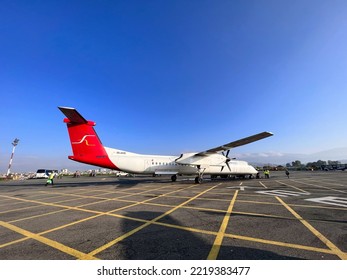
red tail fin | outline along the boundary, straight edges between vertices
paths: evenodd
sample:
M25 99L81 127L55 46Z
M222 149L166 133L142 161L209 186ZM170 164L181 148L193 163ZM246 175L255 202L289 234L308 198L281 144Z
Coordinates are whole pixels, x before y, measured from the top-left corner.
M73 153L73 156L69 156L69 159L84 163L90 164L107 168L114 169L118 169L110 160L106 151L100 140L93 127L97 124L94 123L96 122L88 121L81 116L76 109L72 108L64 107L58 107L64 114L67 118L64 119L64 121L67 125L69 135Z

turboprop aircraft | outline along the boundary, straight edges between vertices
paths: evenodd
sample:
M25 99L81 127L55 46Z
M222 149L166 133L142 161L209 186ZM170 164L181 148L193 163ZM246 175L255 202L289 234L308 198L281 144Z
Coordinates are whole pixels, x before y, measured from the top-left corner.
M196 175L195 183L201 183L204 175L211 175L211 179L220 176L225 179L229 176L253 176L259 172L245 161L234 160L228 157L230 149L256 141L274 135L269 132L264 132L231 142L221 146L196 153L184 153L179 156L149 155L139 154L103 146L93 127L97 124L95 122L86 120L76 109L68 107L58 107L66 117L64 121L67 125L69 135L73 153L73 155L67 158L79 162L115 170L136 174L166 175L170 175L173 182L177 181L177 175Z

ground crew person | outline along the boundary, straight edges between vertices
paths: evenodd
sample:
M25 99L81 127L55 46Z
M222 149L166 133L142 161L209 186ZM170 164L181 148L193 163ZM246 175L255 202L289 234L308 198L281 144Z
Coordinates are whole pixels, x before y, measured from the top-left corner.
M267 168L264 172L265 178L269 178L270 172Z
M49 177L45 185L46 186L49 184L53 185L53 180L55 175L53 171L49 174Z

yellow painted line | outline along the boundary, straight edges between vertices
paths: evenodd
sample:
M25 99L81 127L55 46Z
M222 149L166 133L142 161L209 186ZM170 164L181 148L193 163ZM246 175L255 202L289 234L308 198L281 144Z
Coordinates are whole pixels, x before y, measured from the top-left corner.
M305 220L294 210L288 205L280 198L276 197L278 201L302 223L307 228L317 237L333 252L340 258L344 260L347 260L347 253L342 252L341 250L328 239L311 225Z
M0 204L0 207L8 207L8 205L13 206L17 206L19 204L20 207L20 204L24 204L24 202L13 202L12 199L7 199L6 203L2 204Z
M343 207L342 207L324 206L316 205L314 206L310 205L292 204L287 204L293 207L307 208L324 209L336 210L347 211L347 208ZM238 202L241 203L261 204L267 205L265 204L272 205L281 205L280 203L264 202L255 201L238 199ZM241 194L237 195L240 197L243 195ZM271 197L273 196L269 196L269 198Z
M328 182L332 180L327 179L323 179L319 181L318 182L323 183L322 182L332 185L339 186L340 186L344 187L345 185L343 184ZM317 182L317 181L316 180L312 180L304 178L305 179L301 179L304 180L313 182ZM335 182L337 181L332 181Z
M7 243L3 244L0 245L0 249L5 247L8 246L12 245L25 241L29 239L29 237L23 237L25 238L21 238Z
M51 247L75 257L78 259L98 259L96 258L91 256L60 243L31 232L20 228L2 221L0 221L0 226L2 226L25 236L38 241Z
M267 189L266 185L264 184L260 181L259 180L259 184L263 186L263 187Z
M41 207L41 205L33 205L35 206L30 206L26 207L16 208L9 210L1 212L0 213L0 214L4 214L8 213L15 212L23 210L33 209L34 208Z
M222 201L227 202L231 201L229 199L225 199L211 198L197 198L197 200L201 200L214 201ZM180 198L184 199L188 199L191 197L187 196L181 196L167 195L166 197ZM230 193L226 193L223 195L230 195ZM220 195L218 194L210 193L213 195Z
M69 211L69 209L61 209L56 211L50 212L49 212L42 214L32 216L18 219L16 220L12 220L8 223L14 224L12 223L16 223L22 221L38 218L46 216L55 214L67 211Z
M280 219L291 220L295 220L294 218L290 218L283 216L275 215L260 213L245 212L233 211L234 214L239 215L253 217L271 218Z
M26 210L41 207L43 206L41 204L37 205L38 203L42 203L43 202L39 201L28 200L24 202L18 202L21 203L25 203L30 202L35 204L35 205L27 207L17 208L6 211L0 212L0 214L4 214L19 211ZM67 202L79 200L84 198L73 198L75 199L70 199L66 200L66 199L61 201L55 202L57 204ZM30 219L30 217L26 217L28 218L23 218L26 219ZM54 210L53 214L55 212ZM48 214L50 213L45 213ZM15 221L10 221L13 222ZM12 204L11 205L12 207Z
M347 208L341 207L326 206L314 205L316 206L308 205L292 204L289 205L291 206L303 208L308 208L321 209L338 210L343 211L347 211Z
M239 199L238 202L243 203L259 204L264 205L270 205L281 206L281 204L279 203L269 202L265 202L257 201L247 200ZM272 198L272 196L269 196L269 198ZM238 195L241 196L241 194Z
M58 204L59 202L51 203L44 202L25 199L5 196L1 196L3 197L7 197L12 199L13 200L17 200L25 202L31 202L37 204L39 204L39 206L52 206L56 207L63 208L66 210L76 210L89 213L100 215L107 215L115 211L123 210L124 209L148 202L161 196L165 196L167 194L163 194L157 197L151 198L141 202L136 201L135 200L133 204L107 212L103 212L85 209L79 207L83 207L107 201L117 200L113 198L112 199L106 198L94 197L82 196L82 198L94 198L101 199L101 201L99 201L93 202L78 206L73 206L75 207L63 205ZM79 199L81 199L81 195L70 194L66 196L80 197L78 199ZM77 200L77 199L72 199L68 200L66 200L60 201L63 202ZM35 218L37 216L30 216L32 217L22 218L25 219ZM176 190L174 191L168 193L173 193L178 191L180 190ZM58 211L54 211L50 213L54 213ZM195 186L193 186L188 187L191 188ZM169 206L167 207L171 207L173 206ZM10 221L13 222L15 221Z
M295 244L286 243L249 237L230 234L225 234L225 237L232 238L254 242L259 243L263 243L271 245L279 246L297 249L312 251L330 254L333 254L331 250L312 247ZM175 228L188 231L216 236L219 233L215 232L198 229L181 226L178 225L168 224L156 221L151 223L158 225L171 228ZM92 212L100 216L104 214L121 218L131 220L147 223L149 221L141 219L129 217L121 215L88 210L87 212ZM77 224L82 221L78 221L56 228L39 233L40 235L55 231L74 224ZM27 240L30 237L26 237L21 239L4 244L0 246L0 248ZM91 219L97 217L95 216L83 219L83 221ZM186 206L181 207L184 208L190 208L192 207ZM64 206L69 209L72 207ZM218 210L225 213L225 209L224 211ZM77 209L82 211L84 209Z
M300 191L300 192L308 194L308 192L298 187L279 181L275 181L283 185L288 186Z
M142 195L146 194L149 195L158 195L156 194L151 194L151 192L160 190L168 188L165 186L161 186L161 187L145 190L140 191L142 192L134 193L126 193L128 194L120 197L118 198L125 198L130 196L131 198L131 196ZM168 193L180 191L182 189L173 189L175 190L168 191Z
M22 198L12 197L0 195L2 197L10 198L13 200L15 200L27 202L31 202L45 206L51 206L63 208L66 210L76 210L89 213L96 214L96 215L80 220L54 228L35 235L38 236L61 229L92 219L96 218L103 215L108 215L112 216L121 217L120 215L112 214L112 212L117 211L141 204L160 197L156 197L140 202L136 202L131 205L106 212L103 212L85 209L80 207L100 202L100 201L89 203L82 206L77 207L73 207L64 205L60 205L56 203L50 203L39 201L28 200ZM29 235L27 235L27 238L23 238L9 243L3 244L0 248L16 243L22 242L28 238L33 238ZM172 193L180 191L182 189L175 190L168 193ZM103 199L102 201L110 201L115 199ZM192 189L195 185L187 187ZM70 196L79 196L73 194ZM165 196L167 194L163 194L160 196ZM101 197L94 197L99 199ZM85 198L91 198L90 196ZM10 225L14 227L16 226Z
M162 186L157 188L148 190L142 191L138 193L128 193L123 191L111 192L107 192L107 194L126 194L124 195L119 197L111 198L99 196L91 195L86 195L86 193L91 192L103 192L100 190L91 190L87 192L86 191L84 195L72 193L63 194L66 196L70 196L83 198L90 199L96 199L101 200L97 202L93 202L94 204L99 203L101 203L107 201L122 201L121 199L131 196L142 195L147 193L151 191L159 190L164 188L168 188L166 186ZM160 196L166 196L166 194L162 194L150 199L154 199ZM180 191L176 189L176 190L167 193L173 193L178 191ZM138 201L132 201L136 203L137 206L138 202ZM53 192L49 192L45 191L45 193L51 193ZM59 192L55 192L53 193L60 194Z
M225 215L220 228L216 237L213 245L207 258L209 260L215 260L217 257L219 253L227 226L229 221L232 210L235 203L238 192L238 190L236 190L234 195L228 208L226 215Z
M295 180L292 180L292 181L307 185L312 186L319 188L327 189L333 191L343 193L347 193L346 191L338 190L328 187L322 186L320 185L307 183Z
M185 205L202 195L215 188L221 184L218 184L200 193L186 201L175 207L171 209L159 216L132 230L123 235L108 243L96 249L89 253L90 256L93 256L103 251L119 242L136 233L146 227L153 224L159 220L175 211Z
M85 218L80 220L63 225L52 229L47 230L43 232L38 233L36 234L40 236L42 235L59 230L73 225L78 224L82 222L96 218L100 216L104 215L104 213L99 213L99 214ZM0 245L0 249L1 248L17 243L24 241L32 237L28 236L27 237L13 241ZM63 210L59 210L62 211L66 211L70 209L65 209ZM52 214L56 213L56 212L52 213ZM60 211L56 211L58 212ZM10 224L9 222L8 224Z
M295 249L317 252L329 254L335 254L329 249L315 247L296 244L289 243L263 239L251 237L232 234L225 233L224 237L229 238L236 239L253 242L257 243L261 243L271 245L278 246ZM156 221L152 224L165 227L178 229L187 231L191 232L204 234L217 236L218 232L211 231L183 226L172 224L165 223ZM109 214L112 216L118 217L124 219L146 223L149 221L143 219L131 217L115 214ZM237 211L232 213L238 213Z
M105 215L107 213L102 213L102 212L100 213L83 219L66 224L52 229L50 229L40 233L40 235L46 234L52 232L62 229L66 228L67 227L81 223L89 220L94 219L101 216Z
M91 210L85 209L84 209L77 207L62 205L55 203L48 203L39 201L25 200L27 199L17 198L13 197L14 200L19 200L24 201L31 202L45 206L50 206L55 207L68 209L73 210L77 210L91 213L95 213L96 212Z
M124 210L128 208L129 208L140 205L144 205L149 202L156 199L164 197L169 197L168 194L171 194L176 192L181 191L181 189L177 190L178 189L171 191L165 194L158 195L154 197L152 197L143 201L138 201L130 205L125 206L120 208L118 208L109 212L110 213L111 213ZM162 205L165 206L170 207L174 207L176 206L168 205ZM194 185L192 186L188 187L191 188L195 187L195 185ZM115 199L110 199L113 200Z
M330 249L326 249L322 248L308 246L283 242L276 241L257 238L256 238L245 236L230 234L225 234L225 237L236 239L253 242L257 243L261 243L271 245L279 246L289 248L304 250L309 251L324 253L329 254L334 254Z
M332 254L330 250L298 245L297 244L279 243L275 241L256 239L251 238L252 242L258 242L270 244L292 248L296 248L304 250L308 250ZM130 217L123 216L114 214L90 210L85 209L76 207L71 207L63 205L64 206L51 203L46 203L35 201L30 201L32 202L47 205L53 206L60 207L72 210L77 210L97 214L99 214L96 216L107 215L119 217L126 219L131 219ZM176 228L174 227L184 230L203 233L208 234L217 235L217 233L191 228L172 225L167 224L156 221L151 221L143 220L143 222L149 222L152 224L156 224L169 227ZM225 234L224 237L238 238L246 240L246 239L250 240L249 237L243 237L232 235ZM115 198L109 199L110 198L102 200L104 201L109 200L113 200L117 201L119 199ZM145 206L147 204L151 205L156 203L150 203L142 201ZM183 208L191 208L188 206L180 206ZM138 204L142 202L135 202L133 205ZM71 224L76 224L81 221L77 221ZM53 231L57 229L55 229L46 231L49 232ZM175 191L185 190L181 188ZM69 225L65 225L58 228L62 228ZM20 199L23 201L27 201L29 200ZM307 207L309 206L302 205L302 207ZM28 237L21 240L27 240ZM85 198L93 198L88 196ZM156 198L152 198L148 200L155 199ZM17 198L11 198L12 199L19 199ZM165 197L165 194L161 195ZM166 207L172 207L171 205ZM94 217L90 217L89 220ZM195 198L198 199L203 199L201 198ZM345 209L339 209L342 210L347 210ZM43 232L39 234L44 234ZM95 197L100 198L101 197ZM118 211L117 210L112 211ZM225 212L226 211L220 211ZM160 196L156 197L157 198ZM82 207L84 206L79 206Z

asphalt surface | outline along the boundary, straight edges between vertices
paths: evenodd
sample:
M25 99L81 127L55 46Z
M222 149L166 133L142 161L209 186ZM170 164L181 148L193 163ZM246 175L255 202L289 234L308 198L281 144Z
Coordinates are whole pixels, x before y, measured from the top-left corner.
M88 177L55 179L55 186L45 186L45 180L0 181L0 260L59 260L82 259L127 260L139 259L144 260L202 260L206 259L267 260L297 259L320 260L330 260L347 259L347 171L321 172L293 172L288 179L283 172L272 172L270 179L222 180L206 180L202 185L196 185L190 178L180 177L176 183L171 182L169 177L139 177L131 178L99 177Z

